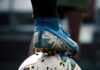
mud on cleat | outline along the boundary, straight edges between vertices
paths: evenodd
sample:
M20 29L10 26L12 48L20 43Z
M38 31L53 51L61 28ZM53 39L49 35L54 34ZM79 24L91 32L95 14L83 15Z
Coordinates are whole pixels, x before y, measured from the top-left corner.
M43 49L41 48L49 49L62 50L67 52L63 52L68 55L76 54L78 51L78 46L76 42L75 42L71 39L69 34L64 31L60 25L59 23L58 25L58 20L55 18L37 18L33 21L35 21L34 34L34 42L35 46L34 44L35 48Z

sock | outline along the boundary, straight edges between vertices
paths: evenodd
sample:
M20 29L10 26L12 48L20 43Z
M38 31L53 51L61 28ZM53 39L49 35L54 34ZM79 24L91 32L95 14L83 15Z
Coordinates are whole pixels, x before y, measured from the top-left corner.
M56 0L31 0L33 8L34 18L41 17L48 17L51 18L49 17L53 18L52 17L56 18L57 17L56 6Z

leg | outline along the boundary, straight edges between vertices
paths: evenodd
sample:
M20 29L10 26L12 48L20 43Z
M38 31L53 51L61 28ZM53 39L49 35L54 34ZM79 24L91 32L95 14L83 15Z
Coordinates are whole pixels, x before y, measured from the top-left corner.
M78 11L71 11L67 13L68 15L69 24L69 28L71 35L72 39L75 41L79 44L79 38L80 30L80 26L82 22L83 17L82 16L82 12Z
M37 48L52 48L57 50L57 49L61 50L65 50L69 52L71 53L69 54L76 54L78 50L78 46L77 43L74 42L70 37L68 33L64 32L60 25L59 26L56 14L56 0L47 0L49 1L45 0L40 1L42 0L31 0L32 2L32 4L34 12L34 20L36 23L34 29L34 40L33 38L34 42L34 47Z

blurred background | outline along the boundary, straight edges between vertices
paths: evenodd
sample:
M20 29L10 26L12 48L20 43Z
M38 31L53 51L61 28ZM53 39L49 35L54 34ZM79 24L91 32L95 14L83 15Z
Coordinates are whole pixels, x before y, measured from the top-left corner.
M0 0L0 69L3 70L17 70L19 66L22 62L24 60L28 57L28 51L33 34L33 28L34 24L32 20L32 8L30 0ZM81 51L80 58L78 62L79 64L82 68L82 70L100 70L100 0L91 0L91 5L89 10L84 18L84 19L81 26L81 31L80 35ZM64 22L63 23L64 25Z

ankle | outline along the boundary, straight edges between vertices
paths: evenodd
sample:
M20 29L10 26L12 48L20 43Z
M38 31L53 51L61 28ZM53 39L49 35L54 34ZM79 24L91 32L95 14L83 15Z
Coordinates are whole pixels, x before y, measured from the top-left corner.
M56 18L45 18L41 17L39 18L35 18L34 21L36 26L42 26L46 25L53 29L58 29L59 28L58 19Z

